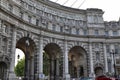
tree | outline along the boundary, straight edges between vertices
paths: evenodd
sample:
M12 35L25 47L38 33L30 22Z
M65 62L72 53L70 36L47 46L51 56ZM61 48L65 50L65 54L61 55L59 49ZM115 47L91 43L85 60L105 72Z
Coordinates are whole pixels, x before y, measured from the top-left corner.
M16 76L24 76L24 70L25 58L21 59L20 59L15 67L14 71L15 71Z
M43 54L43 60L44 58L43 63L43 73L46 75L50 74L49 73L49 67L50 63L49 60L49 56L45 51Z

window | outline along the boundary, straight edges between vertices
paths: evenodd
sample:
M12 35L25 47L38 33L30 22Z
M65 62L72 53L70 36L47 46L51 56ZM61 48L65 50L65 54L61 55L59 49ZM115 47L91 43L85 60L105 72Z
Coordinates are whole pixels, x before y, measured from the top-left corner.
M54 23L52 26L52 30L55 31L56 31L56 25Z
M39 26L39 21L40 20L36 19L36 26Z
M13 9L13 7L10 3L9 5L9 9L12 13Z
M106 45L106 52L109 53L110 53L110 45Z
M7 25L5 23L2 28L3 33L7 33Z
M117 36L118 34L118 32L117 31L113 31L113 36Z
M98 30L95 30L94 34L95 32L95 35L99 35L99 34Z
M31 10L32 10L32 6L30 5L28 5L28 9Z
M115 45L115 54L119 53L119 49L118 45Z
M19 14L20 18L23 18L23 12L20 12Z
M83 34L86 35L87 35L87 30L83 30Z
M31 16L28 16L28 20L30 24L31 21Z
M63 27L61 25L60 30L60 32L63 32Z
M109 36L109 35L108 31L105 31L105 36Z
M81 30L77 29L76 30L76 34L79 35L79 31Z

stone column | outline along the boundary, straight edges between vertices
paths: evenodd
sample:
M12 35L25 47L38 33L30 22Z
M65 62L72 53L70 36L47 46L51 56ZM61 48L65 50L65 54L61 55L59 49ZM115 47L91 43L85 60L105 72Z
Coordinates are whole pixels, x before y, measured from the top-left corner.
M89 47L90 57L90 76L93 77L94 77L95 74L94 73L93 62L93 58L92 47L92 43L89 43Z
M65 39L65 44L64 51L65 49L64 53L65 51L64 56L64 77L65 79L63 80L70 80L70 76L68 72L68 50L67 45L67 41Z
M112 43L110 46L110 53L112 61L111 63L111 67L112 69L111 70L113 74L114 72L114 64L113 55L114 45Z
M53 75L55 74L54 71L55 71L54 62L56 60L52 59L50 61L50 80L54 80L55 76Z
M57 58L56 61L56 76L59 77L59 58Z
M106 48L106 44L105 43L103 44L104 54L105 66L105 73L109 72L108 71L108 67L107 56Z
M37 76L39 76L39 80L43 80L44 77L43 72L43 36L40 36L39 47L39 73L38 71L39 75Z
M12 52L11 57L10 69L9 74L9 80L13 80L15 77L14 69L15 63L15 56L16 44L16 36L17 32L16 34L16 28L13 28L12 43L11 51L12 49L11 54Z

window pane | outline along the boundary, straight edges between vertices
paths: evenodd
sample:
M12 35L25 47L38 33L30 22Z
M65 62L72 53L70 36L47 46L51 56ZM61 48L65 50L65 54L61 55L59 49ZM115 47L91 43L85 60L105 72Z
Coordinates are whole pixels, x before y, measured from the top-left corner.
M95 35L99 35L99 34L98 30L95 30Z
M117 36L118 35L117 31L113 31L113 36Z
M109 36L109 35L108 31L105 31L105 36Z

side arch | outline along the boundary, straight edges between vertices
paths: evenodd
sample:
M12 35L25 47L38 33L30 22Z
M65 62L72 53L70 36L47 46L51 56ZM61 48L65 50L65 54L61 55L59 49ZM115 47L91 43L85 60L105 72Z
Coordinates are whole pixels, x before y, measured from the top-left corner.
M69 61L69 70L71 77L78 78L83 76L87 76L87 52L83 47L79 46L76 46L72 47L69 51L68 55Z

